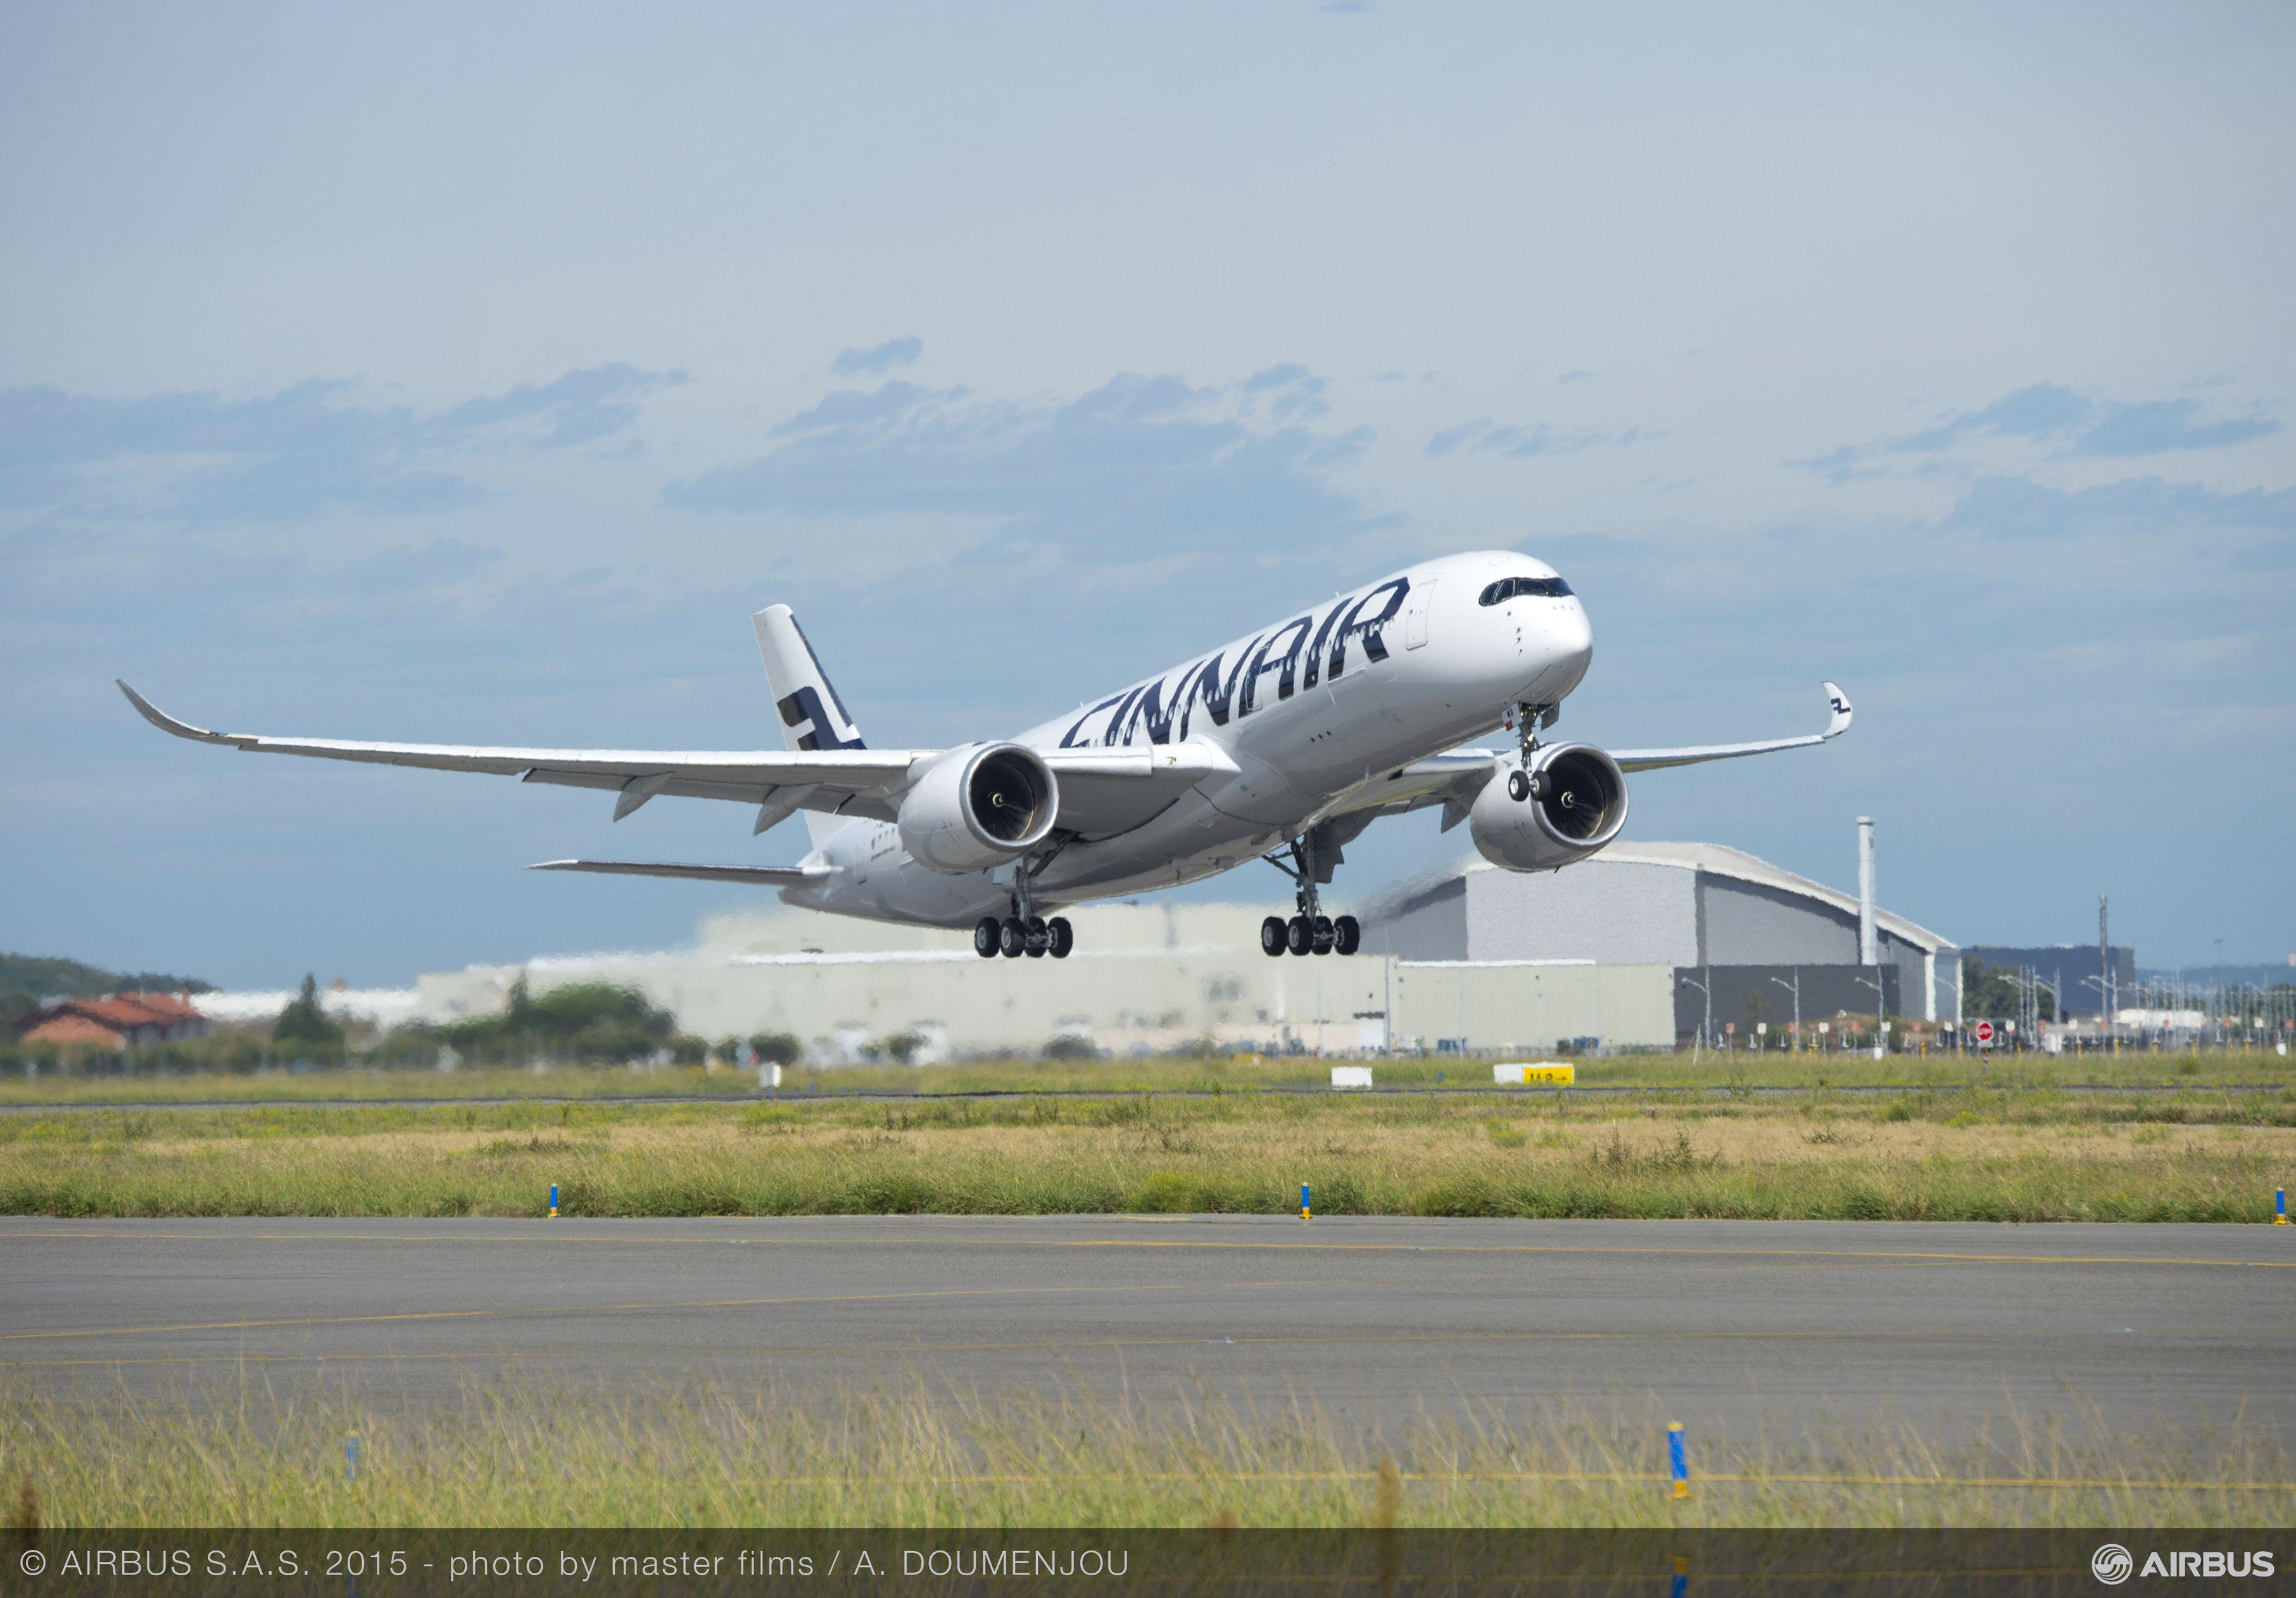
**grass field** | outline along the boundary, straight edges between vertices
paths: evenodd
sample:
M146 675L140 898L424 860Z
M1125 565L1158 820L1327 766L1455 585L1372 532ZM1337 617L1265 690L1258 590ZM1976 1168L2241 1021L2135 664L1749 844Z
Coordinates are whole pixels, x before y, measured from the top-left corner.
M1288 1212L1309 1182L1319 1212L1458 1216L2262 1222L2296 1166L2296 1092L2238 1086L2216 1069L2187 1076L2172 1061L2143 1063L2173 1091L2075 1091L1938 1061L1933 1085L1881 1094L1843 1093L1838 1081L1785 1096L1649 1086L1620 1095L1434 1094L1397 1098L1269 1091L1248 1069L1171 1061L1157 1069L1197 1072L1206 1091L1197 1097L1146 1093L871 1102L807 1094L673 1105L617 1102L611 1092L585 1102L44 1111L0 1114L0 1212L68 1216L254 1215L383 1216L539 1215L554 1183L566 1213L601 1216L850 1213ZM1042 1071L1046 1087L1086 1067L974 1067L980 1073Z
M1601 1088L1681 1088L1726 1092L1752 1088L1988 1087L2013 1091L2081 1086L2141 1088L2296 1085L2296 1064L2265 1051L2170 1054L2131 1052L2122 1054L2002 1056L1990 1064L1956 1055L1833 1053L1632 1054L1577 1061L1578 1084ZM676 1095L748 1099L759 1094L753 1073L697 1067L629 1068L545 1064L523 1069L467 1069L451 1072L386 1069L20 1076L0 1078L0 1104L361 1101L392 1099L623 1099ZM933 1066L788 1067L781 1096L850 1093L971 1094L1204 1092L1327 1085L1330 1060L1300 1055L1083 1060L992 1059ZM1374 1061L1380 1086L1465 1093L1491 1087L1489 1061L1423 1057Z
M28 1393L0 1393L0 1479L49 1526L2286 1526L2296 1510L2290 1463L2252 1436L2149 1443L2087 1423L2005 1416L1988 1436L1945 1451L1907 1422L1781 1439L1695 1438L1691 1499L1669 1496L1662 1414L1582 1415L1533 1403L1490 1406L1466 1422L1423 1423L1394 1438L1349 1435L1303 1399L1280 1414L1239 1414L1217 1398L1144 1411L1084 1399L940 1399L894 1392L783 1395L753 1388L576 1391L469 1383L459 1405L435 1412L344 1399L274 1405L263 1393L187 1392L174 1401L66 1409ZM360 1438L358 1479L346 1480L345 1438Z

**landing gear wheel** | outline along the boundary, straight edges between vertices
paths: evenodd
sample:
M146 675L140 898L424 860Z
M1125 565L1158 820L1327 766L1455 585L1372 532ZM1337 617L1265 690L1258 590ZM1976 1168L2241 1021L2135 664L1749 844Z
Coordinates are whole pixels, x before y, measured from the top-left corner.
M1007 958L1019 958L1024 954L1027 945L1027 932L1024 923L1016 916L1008 916L1002 921L999 926L1001 954Z
M1311 952L1317 956L1331 954L1334 942L1333 924L1330 918L1319 915L1311 919L1312 933Z
M1523 802L1530 797L1532 790L1531 780L1526 773L1518 770L1509 774L1507 781L1509 796L1516 802Z
M1074 935L1070 923L1063 917L1055 916L1046 922L1047 940L1046 952L1054 959L1066 959L1074 947Z
M1305 955L1309 953L1313 944L1314 935L1311 922L1304 915L1294 915L1287 924L1287 943L1290 953L1295 955Z
M984 917L977 923L973 936L973 946L977 955L984 958L996 957L999 952L1000 930L997 919L994 917Z
M1264 919L1260 930L1260 943L1264 954L1270 956L1282 956L1287 950L1287 930L1284 919L1272 914Z
M1046 923L1042 917L1030 916L1025 923L1025 955L1031 958L1041 958L1046 954L1048 946L1048 934Z
M1343 956L1354 955L1360 948L1361 929L1358 921L1351 915L1341 915L1332 922L1334 952Z

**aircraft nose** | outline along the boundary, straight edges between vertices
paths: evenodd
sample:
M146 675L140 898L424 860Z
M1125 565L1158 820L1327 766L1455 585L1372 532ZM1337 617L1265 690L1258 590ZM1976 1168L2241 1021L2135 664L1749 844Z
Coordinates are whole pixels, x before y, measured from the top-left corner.
M1591 624L1583 607L1574 597L1554 618L1553 643L1556 655L1556 664L1568 672L1570 682L1574 687L1591 664L1593 642Z
M1548 702L1557 702L1578 686L1591 665L1593 644L1591 623L1575 595L1555 607L1546 619L1540 633L1540 670L1529 697Z

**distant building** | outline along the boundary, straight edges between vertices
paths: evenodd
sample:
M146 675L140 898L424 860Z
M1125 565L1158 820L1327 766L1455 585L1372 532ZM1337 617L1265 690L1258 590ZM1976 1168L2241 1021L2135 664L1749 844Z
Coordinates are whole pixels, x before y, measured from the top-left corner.
M1998 946L1972 946L1964 951L1964 959L2016 972L2030 971L2040 980L2058 988L2060 1010L2069 1017L2095 1017L2103 1012L2103 998L2097 979L2109 966L2097 944L2093 944L2026 947ZM2133 997L2137 969L2133 946L2112 946L2108 953L2112 983L2120 1005L2126 1006Z
M1364 949L1412 961L1568 962L1673 967L1677 1030L1685 1036L1704 1022L1706 996L1680 978L1713 983L1713 1024L1748 1024L1751 1012L1782 1024L1793 1009L1792 984L1800 982L1800 1013L1812 1020L1843 1012L1871 1016L1883 1001L1893 1016L1948 1023L1960 1018L1960 950L1951 941L1904 918L1876 909L1878 966L1858 963L1858 899L1733 848L1710 843L1621 843L1560 873L1518 873L1476 862L1396 889L1364 913Z
M91 999L63 999L46 1004L20 1018L15 1024L20 1042L70 1047L134 1048L204 1036L209 1020L189 1003L187 996L133 992Z
M1890 1017L1949 1021L1959 1017L1958 950L1949 942L1894 914L1876 914L1882 963L1857 964L1857 900L1734 850L1694 843L1619 846L1559 874L1521 875L1472 863L1357 905L1332 893L1325 903L1364 920L1365 952L1357 957L1267 958L1259 949L1259 920L1281 902L1099 904L1073 910L1078 952L1068 962L979 960L968 931L905 927L779 909L709 917L691 947L659 953L578 955L423 975L404 1007L431 1021L499 1012L521 977L536 995L577 981L630 985L674 1014L681 1029L714 1040L771 1031L796 1035L817 1060L851 1059L902 1035L923 1041L913 1058L1042 1047L1054 1037L1082 1040L1115 1055L1207 1045L1224 1050L1352 1052L1669 1047L1705 1023L1704 997L1682 977L1712 984L1714 1025L1783 1033L1799 983L1804 1020L1875 1013L1880 982Z

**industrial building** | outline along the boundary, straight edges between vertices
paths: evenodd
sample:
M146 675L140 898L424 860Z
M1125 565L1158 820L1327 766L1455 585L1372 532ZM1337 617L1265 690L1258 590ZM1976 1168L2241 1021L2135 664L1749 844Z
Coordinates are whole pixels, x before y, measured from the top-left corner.
M2095 1018L2102 1015L2108 990L2119 1004L2136 991L2136 963L2133 947L2112 946L2109 950L2091 944L2037 947L1971 946L1964 954L1970 962L2034 977L2056 995L2058 1010L2068 1018Z
M1931 1022L1956 1021L1960 1013L1960 950L1939 935L1874 906L1875 959L1860 961L1860 900L1732 848L1710 843L1616 844L1592 859L1555 873L1514 873L1479 862L1392 891L1365 912L1364 949L1406 961L1505 962L1578 960L1603 965L1663 966L1673 971L1677 1034L1687 1036L1704 1023L1707 1000L1698 983L1711 981L1715 1026L1737 1023L1751 1011L1781 1021L1792 1012L1796 985L1803 1016L1887 1013Z
M993 1051L1032 1052L1068 1037L1119 1055L1190 1048L1337 1053L1417 1051L1670 1047L1706 1025L1711 988L1713 1032L1765 1017L1779 1028L1795 1011L1812 1020L1842 1012L1957 1020L1959 961L1954 945L1900 917L1874 911L1875 963L1859 963L1859 900L1732 849L1704 844L1621 845L1559 873L1514 874L1475 860L1381 896L1362 909L1365 952L1354 957L1267 958L1257 944L1263 904L1125 903L1075 909L1078 952L1067 962L980 960L966 934L778 909L709 917L687 950L540 959L521 966L485 966L421 978L413 1010L432 1020L498 1010L521 975L536 992L578 980L630 984L674 1013L682 1029L714 1040L774 1031L796 1035L822 1060L859 1058L902 1034L925 1040L915 1059Z

